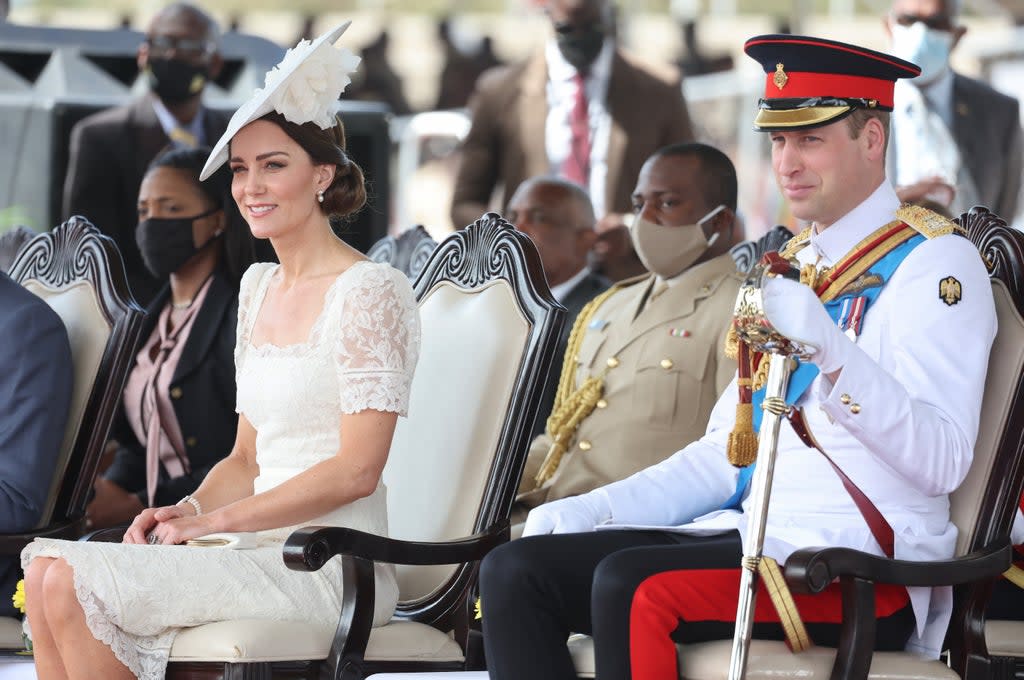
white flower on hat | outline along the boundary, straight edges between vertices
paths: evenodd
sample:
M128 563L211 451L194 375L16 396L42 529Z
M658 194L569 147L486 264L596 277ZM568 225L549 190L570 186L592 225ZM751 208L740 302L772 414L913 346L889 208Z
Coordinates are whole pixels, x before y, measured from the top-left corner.
M335 109L338 97L351 82L350 74L357 68L361 60L344 48L334 48L331 44L324 42L314 49L311 42L303 39L295 47L288 50L280 63L267 73L263 90L270 93L270 102L275 110L283 115L288 121L298 124L313 122L323 130L335 125Z
M336 49L332 46L349 27L350 22L344 22L311 42L304 40L287 51L283 60L266 75L264 87L255 90L249 100L242 104L231 118L225 131L215 145L200 175L200 180L205 180L227 161L230 142L242 128L272 111L277 111L294 124L314 123L324 130L333 126L338 98L351 81L349 74L360 64L360 59L345 49Z

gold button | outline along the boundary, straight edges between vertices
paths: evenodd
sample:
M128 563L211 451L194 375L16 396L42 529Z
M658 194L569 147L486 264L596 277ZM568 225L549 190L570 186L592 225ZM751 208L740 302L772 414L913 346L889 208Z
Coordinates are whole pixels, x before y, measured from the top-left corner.
M581 440L578 445L579 449L583 451L588 451L592 449L592 444L587 440Z
M855 403L850 406L850 411L854 414L859 414L861 411L861 407L859 404Z
M710 291L710 286L705 284L706 285L701 286L700 291L702 293L706 293Z
M606 364L609 368L615 368L619 366L619 362L618 358L613 356L607 359Z
M182 391L180 387L175 387L170 390L170 396L174 399L179 399L182 395Z
M607 408L608 404L607 400L603 399L599 399L596 405L597 408L602 409Z
M668 358L664 358L666 359L661 360L660 365L662 368L667 370L672 368L674 364L672 360Z
M197 442L197 438L189 436L186 440L186 444L188 447L192 447L196 446Z
M840 396L840 400L842 404L847 405L851 403L852 399L850 395L848 394L843 394Z

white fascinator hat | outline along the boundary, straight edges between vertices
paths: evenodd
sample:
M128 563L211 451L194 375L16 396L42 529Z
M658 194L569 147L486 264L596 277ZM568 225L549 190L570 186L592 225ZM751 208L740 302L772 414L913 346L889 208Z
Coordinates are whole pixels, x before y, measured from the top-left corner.
M231 140L243 127L273 111L280 113L287 120L295 124L314 123L322 129L334 127L338 98L351 81L350 74L357 68L361 60L344 48L335 48L334 44L350 25L350 20L334 28L313 41L303 40L287 51L281 62L266 74L263 88L255 90L252 96L234 113L224 133L214 147L200 175L200 180L205 180L228 160L228 147Z

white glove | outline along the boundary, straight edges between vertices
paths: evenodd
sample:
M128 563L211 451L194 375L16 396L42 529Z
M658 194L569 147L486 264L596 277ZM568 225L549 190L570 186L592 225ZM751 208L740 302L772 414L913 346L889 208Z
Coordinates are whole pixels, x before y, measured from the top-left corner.
M599 489L586 494L561 499L540 505L529 512L522 534L523 537L536 535L573 533L593 531L596 526L603 523L611 518L611 508L606 496L602 490Z
M818 350L809 359L824 373L831 373L840 369L845 365L855 346L826 311L822 303L809 286L781 277L765 279L762 289L764 311L772 324L778 331L789 339L813 346Z

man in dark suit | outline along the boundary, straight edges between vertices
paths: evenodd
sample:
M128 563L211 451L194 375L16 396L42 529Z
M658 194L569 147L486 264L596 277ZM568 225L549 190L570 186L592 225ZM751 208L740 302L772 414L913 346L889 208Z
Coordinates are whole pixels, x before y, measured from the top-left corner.
M539 251L547 281L555 298L568 309L567 322L563 328L556 355L559 359L564 356L572 322L589 301L612 285L604 276L593 273L587 265L587 257L597 238L593 208L586 192L576 184L554 177L535 177L520 183L508 204L507 219L532 239ZM552 369L547 381L533 431L534 437L544 431L546 419L554 402L560 371Z
M63 213L65 217L76 214L84 215L103 232L114 238L122 254L130 287L137 300L145 306L162 285L144 267L134 236L137 219L137 197L142 178L149 163L162 149L170 145L185 146L212 145L225 131L228 115L202 106L202 94L207 82L218 77L223 63L219 51L219 30L213 19L200 8L178 2L161 10L153 20L138 51L138 66L148 79L150 90L147 94L125 105L94 114L77 123L71 132L69 164L64 186Z
M67 333L59 316L43 301L0 272L0 402L3 406L0 412L0 534L31 530L39 522L47 499L66 423L73 382L72 358ZM10 597L21 574L17 557L0 558L0 616L16 616Z
M886 26L892 41L892 53L921 66L922 74L913 80L899 83L895 91L892 121L892 142L889 146L888 168L900 198L906 202L936 201L955 216L979 203L1007 220L1012 220L1018 212L1022 178L1022 136L1018 101L995 90L986 84L953 71L949 65L949 56L967 29L958 23L961 0L893 0Z
M625 233L620 216L630 212L632 186L645 160L657 149L694 138L677 71L667 67L664 75L643 66L614 44L611 6L607 0L550 0L546 7L556 37L524 63L489 71L480 78L472 101L472 125L462 147L452 206L453 224L460 227L471 223L485 212L496 189L501 187L500 205L505 205L510 192L528 177L555 173L588 189L598 220L617 224L620 232ZM616 278L645 271L631 252L633 267L608 268L609 277Z

